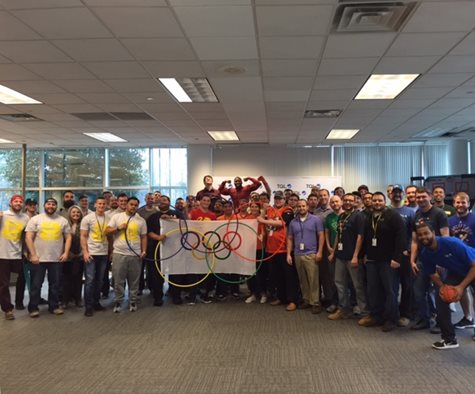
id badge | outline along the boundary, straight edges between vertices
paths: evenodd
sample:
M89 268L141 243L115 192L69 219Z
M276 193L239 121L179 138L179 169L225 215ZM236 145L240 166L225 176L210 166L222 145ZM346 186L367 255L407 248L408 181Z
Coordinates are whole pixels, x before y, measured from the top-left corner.
M305 243L300 243L299 246L299 250L302 251L303 251L305 247L304 244Z
M340 241L340 244L339 242L337 246L338 250L338 251L342 251L343 249L343 245Z
M372 246L375 247L377 246L377 238L372 238Z
M272 237L273 235L273 230L270 230L269 232L269 236Z

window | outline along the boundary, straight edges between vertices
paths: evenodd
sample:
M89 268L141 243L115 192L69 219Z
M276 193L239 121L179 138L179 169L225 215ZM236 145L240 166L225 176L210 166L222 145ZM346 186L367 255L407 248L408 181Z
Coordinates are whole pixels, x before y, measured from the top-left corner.
M149 185L149 149L137 148L127 148L125 149L109 149L109 174L110 178L109 183L111 187L116 186L134 186Z

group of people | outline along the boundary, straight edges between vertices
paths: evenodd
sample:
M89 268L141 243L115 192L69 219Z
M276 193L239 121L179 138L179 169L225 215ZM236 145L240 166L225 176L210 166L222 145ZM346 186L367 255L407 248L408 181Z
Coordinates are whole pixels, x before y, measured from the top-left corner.
M88 210L87 196L81 196L77 206L72 191L63 193L63 207L58 210L58 202L52 198L45 200L43 213L37 214L36 201L23 201L22 195L14 195L10 201L10 209L0 215L0 301L6 320L14 320L14 308L22 310L26 283L29 290L28 312L31 317L38 317L42 301L47 303L49 312L60 316L69 303L82 304L82 285L84 281L84 304L86 317L105 309L101 304L101 297L107 297L112 283L114 294L113 312L119 313L123 308L127 283L129 311L135 312L143 290L148 286L156 307L163 305L165 279L155 266L156 250L167 239L161 231L160 220L174 219L201 220L226 220L256 219L258 226L256 258L259 269L247 282L249 293L244 302L285 306L288 312L306 308L316 315L325 310L333 321L357 316L360 327L381 326L384 332L407 326L414 330L429 329L443 338L432 345L436 350L458 347L455 329L475 328L473 313L475 281L475 216L470 211L470 197L464 192L456 193L451 206L445 204L445 190L439 186L431 190L414 186L389 185L386 193L372 192L364 185L349 194L340 186L331 191L314 187L306 199L291 190L272 192L264 177L226 180L214 189L212 175L203 177L204 188L192 196L177 200L173 207L169 197L156 192L147 194L142 208L138 199L122 193L115 197L108 191L96 199L93 212ZM223 274L228 281L217 280L212 274L203 282L197 274L170 275L169 295L174 304L202 302L206 303L231 297L240 298L239 275ZM451 321L451 305L442 300L438 290L448 285L455 286L456 302L460 300L464 316L454 326ZM14 306L11 301L9 285L11 272L19 272ZM48 301L42 300L41 290L46 272L48 276ZM200 283L183 294L183 287L171 284ZM262 183L266 191L256 193Z

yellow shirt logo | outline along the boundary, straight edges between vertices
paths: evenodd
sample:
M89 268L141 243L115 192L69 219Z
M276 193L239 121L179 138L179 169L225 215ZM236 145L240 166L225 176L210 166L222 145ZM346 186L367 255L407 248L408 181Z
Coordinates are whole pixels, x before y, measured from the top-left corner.
M139 239L139 228L138 224L132 221L129 221L129 223L127 227L127 237L128 241L138 241ZM125 242L126 240L125 235L125 231L121 231L119 239Z
M2 231L2 234L3 238L9 241L18 242L20 241L22 232L24 228L24 227L23 223L16 221L12 219L7 219L4 224Z
M61 225L60 223L52 222L44 222L40 224L40 228L38 234L39 238L40 238L45 241L57 241L61 239Z
M105 229L106 225L100 226L97 222L92 226L91 231L91 239L96 242L101 242L101 243L105 242L106 237L105 234Z

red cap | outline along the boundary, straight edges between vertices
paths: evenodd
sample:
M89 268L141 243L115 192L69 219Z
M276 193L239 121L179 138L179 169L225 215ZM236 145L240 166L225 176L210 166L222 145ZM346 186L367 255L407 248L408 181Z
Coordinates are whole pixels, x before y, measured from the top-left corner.
M24 201L24 197L22 195L16 194L12 196L10 200L10 202L11 204L14 200L19 199L23 202Z

